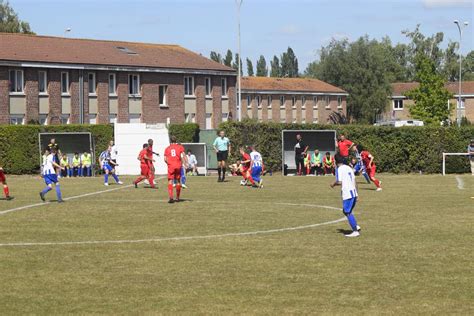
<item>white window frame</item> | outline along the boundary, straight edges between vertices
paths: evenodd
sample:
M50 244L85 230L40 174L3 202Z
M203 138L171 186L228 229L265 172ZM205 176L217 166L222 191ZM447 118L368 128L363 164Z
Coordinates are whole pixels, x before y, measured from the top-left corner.
M280 109L285 109L286 107L286 101L285 96L280 96L279 100L280 102Z
M25 115L19 114L11 114L9 120L10 125L25 125Z
M272 108L272 96L267 96L267 108L270 109Z
M140 79L140 74L139 74L133 73L135 74L129 74L128 77L128 89L129 97L137 97L141 96ZM137 86L136 91L131 91L131 85L135 76L137 78L136 83L137 81ZM133 88L132 90L134 90Z
M246 99L247 105L247 109L251 109L252 107L252 97L249 95L247 95Z
M337 99L337 107L338 109L342 109L343 108L342 103L343 105L342 96L338 96Z
M403 100L404 99L394 99L393 102L393 110L396 111L402 111L404 107ZM401 107L399 106L400 104L401 102Z
M116 114L109 114L109 124L114 124L118 122L118 115Z
M257 106L260 110L262 107L262 99L260 95L257 95L255 99L256 99L257 105Z
M205 91L206 97L212 97L212 81L210 77L205 77Z
M48 95L48 86L47 75L47 71L39 71L38 74L38 91L40 95ZM43 78L44 84L44 91L41 91L40 88L40 82L41 78Z
M330 109L330 96L324 96L325 105L325 109Z
M98 115L93 113L91 114L89 114L89 124L95 125L99 122L97 122Z
M297 98L296 96L292 96L292 109L296 109L297 105Z
M222 77L221 80L221 87L222 95L223 97L227 97L227 79L226 77Z
M109 73L108 76L108 86L109 96L116 96L117 94L116 74L114 73ZM112 92L110 88L111 86L111 78L114 78L112 79L113 83L113 90Z
M222 115L222 122L227 122L229 117L229 113L223 112Z
M159 95L158 93L159 99L158 98L159 104L159 106L162 107L168 107L168 96L167 92L168 88L168 85L159 85ZM161 90L164 89L163 98L163 104L161 101Z
M22 70L16 69L13 69L9 70L9 82L11 86L9 88L9 93L13 95L16 94L24 94L24 71ZM18 81L18 74L21 74L21 78L20 87L18 87L19 82ZM12 81L11 74L13 73L15 74L14 83ZM13 88L13 91L10 90ZM18 89L20 88L21 90Z
M466 100L465 98L461 98L461 103L459 107L459 98L456 98L456 109L465 109L465 104Z
M68 125L70 124L71 116L70 114L61 114L60 117L60 124L63 125L65 124ZM64 124L63 122L66 118L66 122Z
M194 97L195 95L194 77L192 76L185 76L184 79L184 89L185 97ZM190 94L186 92L191 92L191 94Z
M61 72L61 79L60 77L61 83L61 95L66 95L67 97L70 93L69 72ZM63 80L63 75L66 75L66 85L65 90L67 91L64 91Z
M95 96L96 94L97 87L96 84L96 74L93 72L89 72L88 75L88 90L89 96ZM93 85L91 86L91 75L92 77ZM91 88L92 86L92 91L91 93Z
M313 109L316 110L318 109L318 98L319 97L315 96L313 98Z
M48 114L39 114L39 119L38 117L39 124L44 126L48 125ZM43 123L41 122L44 118L44 122Z
M301 97L302 109L306 109L306 97L304 96Z
M142 114L129 114L129 123L132 123L132 121L136 123L141 123L142 119Z

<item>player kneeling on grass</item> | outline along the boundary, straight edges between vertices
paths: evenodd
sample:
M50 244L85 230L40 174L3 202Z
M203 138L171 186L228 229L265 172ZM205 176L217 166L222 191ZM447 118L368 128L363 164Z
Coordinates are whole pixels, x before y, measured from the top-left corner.
M10 196L9 189L9 188L7 184L6 179L4 172L3 167L0 167L0 181L3 185L3 190L5 197L6 200L10 200L14 199Z
M118 177L115 173L115 166L119 165L113 161L112 162L111 155L112 147L109 146L107 150L102 152L99 159L101 168L104 172L104 185L107 186L109 185L108 181L109 175L110 173L118 185L119 184L120 185L124 183L120 181Z
M263 188L263 179L261 178L263 171L263 160L261 154L257 151L256 150L254 146L252 146L250 155L251 159L251 176L249 179L251 182L253 187L262 188Z
M185 162L184 158L185 152L184 147L178 144L177 143L177 139L175 136L171 136L170 139L171 144L165 149L164 158L165 162L168 166L168 187L169 199L168 203L180 202L181 186L181 168ZM176 180L176 186L175 184L176 192L176 200L174 200L173 195L173 186Z
M56 168L61 170L65 169L59 165L56 161L55 156L57 153L55 148L50 148L50 152L46 158L42 167L42 175L44 179L46 186L39 194L42 201L45 202L45 196L48 192L52 190L52 184L55 184L56 193L57 195L57 199L58 203L64 202L62 198L58 176L56 172Z
M335 182L330 185L332 189L333 188L340 185L341 187L343 203L343 213L347 218L350 225L352 229L352 233L345 235L347 237L358 237L360 229L354 216L352 213L357 201L358 196L356 183L355 176L353 169L344 163L344 158L340 155L336 153L335 159L337 166L336 174L336 178Z

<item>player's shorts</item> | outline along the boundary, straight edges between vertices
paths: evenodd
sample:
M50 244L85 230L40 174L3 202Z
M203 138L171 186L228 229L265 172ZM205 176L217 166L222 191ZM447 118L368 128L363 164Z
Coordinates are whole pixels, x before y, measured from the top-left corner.
M376 167L377 166L373 165L371 167L366 170L366 171L370 178L374 178L376 173Z
M357 197L354 197L349 199L343 200L343 211L345 215L347 215L351 214L355 206L357 201Z
M250 167L242 167L241 171L243 174L248 172L250 169Z
M45 174L47 175L43 175L44 180L46 184L46 185L55 184L59 182L58 179L57 174Z
M259 179L262 172L262 166L254 166L251 171L252 178L258 177Z
M362 163L361 162L357 162L354 167L354 171L356 174L360 172L364 171L365 168L364 167Z
M228 151L218 151L217 154L217 161L226 161L228 158Z
M0 182L6 182L6 178L3 170L0 170Z
M114 169L111 165L107 164L105 165L103 165L103 170L106 171L108 170L109 171L115 170Z
M168 180L180 180L181 178L181 166L168 166Z
M148 176L150 171L150 169L148 165L149 164L141 164L140 167L141 171L141 175L144 176Z

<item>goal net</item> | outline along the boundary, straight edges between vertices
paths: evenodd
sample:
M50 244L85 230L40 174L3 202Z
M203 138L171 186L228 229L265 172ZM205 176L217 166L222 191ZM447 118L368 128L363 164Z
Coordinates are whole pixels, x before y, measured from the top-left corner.
M442 174L443 176L449 173L464 173L469 171L469 153L446 153L442 152Z
M186 155L188 150L189 150L196 156L198 173L201 175L207 175L208 163L208 158L207 147L206 143L182 143L182 146L186 149Z

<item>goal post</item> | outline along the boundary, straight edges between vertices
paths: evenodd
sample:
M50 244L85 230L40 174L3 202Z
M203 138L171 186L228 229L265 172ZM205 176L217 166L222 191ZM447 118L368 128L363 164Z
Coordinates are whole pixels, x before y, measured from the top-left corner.
M188 149L189 150L196 156L197 164L197 170L199 174L203 175L207 175L208 165L207 143L182 143L181 145L185 148L187 154Z
M445 176L446 174L446 157L449 156L470 156L470 154L465 152L466 153L447 153L443 152L442 155L442 175Z

